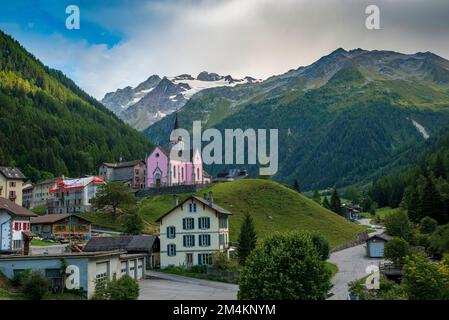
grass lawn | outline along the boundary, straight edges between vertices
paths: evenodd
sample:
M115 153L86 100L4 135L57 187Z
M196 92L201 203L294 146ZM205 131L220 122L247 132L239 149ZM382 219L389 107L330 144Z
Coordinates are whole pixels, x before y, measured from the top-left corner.
M400 210L400 208L383 207L376 210L376 214L383 220L387 214L392 212L396 212Z
M57 245L60 243L54 242L47 242L42 240L36 239L32 239L31 244L33 246L50 246Z
M249 179L243 179L234 182L220 183L197 193L201 196L209 191L213 192L216 203L234 214L230 217L230 241L237 241L239 231L245 214L250 213L254 220L259 240L276 231L299 230L306 230L321 233L330 243L331 247L350 241L358 234L366 230L366 227L349 222L344 218L326 209L299 193L271 180ZM172 207L172 195L160 195L142 199L140 205L140 212L147 221L154 224L157 219ZM181 201L187 198L189 194L178 195Z
M1 289L0 290L0 300L26 300L25 296L22 294L13 294L8 292L8 291Z
M325 264L326 268L331 271L332 278L338 271L338 269L337 265L331 263L326 261Z
M43 215L46 214L48 207L45 205L41 205L43 206L38 206L30 210L33 212L39 215Z
M387 214L401 210L400 208L383 207L381 208L376 209L376 213L380 218L380 219L384 220L384 219ZM373 217L369 212L363 212L362 215L362 217L370 219L374 218Z

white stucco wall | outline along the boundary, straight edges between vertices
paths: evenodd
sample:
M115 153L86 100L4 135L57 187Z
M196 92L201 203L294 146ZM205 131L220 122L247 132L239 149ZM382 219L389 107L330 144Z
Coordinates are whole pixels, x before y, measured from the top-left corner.
M219 215L213 210L207 206L204 206L199 200L193 200L197 205L197 212L189 212L189 204L192 200L188 200L183 206L176 209L168 215L164 217L160 223L160 242L161 248L160 250L161 268L171 266L186 266L186 253L193 253L193 265L198 264L198 253L213 253L219 251L223 251L227 246L227 242L229 241L228 228L224 229L219 229ZM209 234L211 237L211 245L206 247L199 246L199 234ZM210 217L210 228L205 230L199 229L198 217ZM195 239L195 246L191 247L183 247L183 235L194 235ZM190 217L194 218L194 230L183 230L183 218ZM176 256L168 256L166 247L170 244L176 244ZM167 238L167 227L174 226L176 229L176 235L174 239ZM224 234L226 241L225 245L219 246L219 234Z

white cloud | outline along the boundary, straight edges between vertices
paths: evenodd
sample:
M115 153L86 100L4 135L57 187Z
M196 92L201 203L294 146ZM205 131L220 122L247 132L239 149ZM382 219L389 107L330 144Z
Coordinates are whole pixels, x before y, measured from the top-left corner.
M266 77L308 64L338 47L394 50L406 52L431 51L449 58L449 45L445 33L448 29L447 14L449 10L448 4L437 0L422 2L417 0L403 1L386 0L378 1L381 11L381 30L368 31L365 27L365 7L373 1L345 0L339 1L309 0L206 0L200 1L175 0L146 3L131 7L106 7L98 12L86 13L85 17L111 30L118 30L125 35L125 39L114 47L69 41L57 35L31 39L27 47L47 64L63 70L88 92L100 99L107 92L129 85L136 85L152 74L171 75L190 73L194 75L204 70L237 76L251 75L257 77Z

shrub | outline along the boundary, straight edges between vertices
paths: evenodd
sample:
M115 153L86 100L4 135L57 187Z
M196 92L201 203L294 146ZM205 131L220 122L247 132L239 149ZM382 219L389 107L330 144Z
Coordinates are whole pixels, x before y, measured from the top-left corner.
M112 280L109 284L107 288L107 292L109 295L111 300L136 300L139 295L139 286L137 281L128 275L125 275L120 278Z
M312 237L312 241L322 260L327 260L329 257L330 252L329 243L325 238L318 234L314 234L310 237Z
M46 293L48 293L51 285L50 280L44 276L42 272L37 270L33 270L23 277L21 277L21 283L23 287L24 294L33 300L41 300Z
M425 216L421 221L419 227L419 231L424 234L429 234L433 233L436 229L438 225L437 221L431 218L432 217Z
M406 262L403 269L404 271L404 275L402 281L402 285L406 294L410 300L430 300L447 298L447 291L448 285L438 269L438 266L430 261L424 254L415 254L405 258Z
M392 236L400 237L406 240L410 239L412 233L411 226L408 216L406 212L402 210L399 211L391 212L385 216L385 226L388 234Z
M91 300L136 300L139 295L139 286L137 281L128 275L125 275L118 279L114 279L105 285L102 283L96 283L96 291Z
M444 253L448 253L449 251L449 224L441 226L439 226L431 235L429 241L430 242L429 246L429 250L430 252L438 257L441 257Z
M276 233L266 238L248 257L245 266L240 272L238 299L260 299L264 300L279 299L298 299L302 300L323 299L328 298L328 292L332 286L330 281L331 273L326 267L314 245L310 234L302 232L295 231L284 233Z
M213 266L214 268L220 270L225 270L232 271L237 269L236 261L229 258L227 254L222 252L217 252L212 255Z
M194 265L191 267L191 271L194 273L206 273L207 271L207 266L205 265Z
M385 258L390 260L396 263L401 263L405 260L403 259L410 254L410 248L408 242L401 238L393 238L385 244L385 248L384 252Z

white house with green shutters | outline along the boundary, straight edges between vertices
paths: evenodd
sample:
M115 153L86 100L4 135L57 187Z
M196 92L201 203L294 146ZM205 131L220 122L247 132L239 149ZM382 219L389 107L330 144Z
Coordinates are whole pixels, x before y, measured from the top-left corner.
M213 252L227 252L229 245L229 227L228 218L231 213L225 209L215 204L211 192L206 197L191 196L179 204L176 196L174 199L174 204L171 209L157 220L160 224L160 264L162 269L171 266L178 266L189 268L194 265L211 265Z

